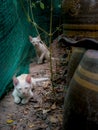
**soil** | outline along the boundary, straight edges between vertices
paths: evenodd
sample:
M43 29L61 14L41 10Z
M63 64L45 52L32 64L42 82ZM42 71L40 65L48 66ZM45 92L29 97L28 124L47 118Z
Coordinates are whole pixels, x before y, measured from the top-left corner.
M28 104L23 105L19 104L15 104L13 100L12 93L13 90L8 93L2 100L0 104L0 130L62 130L63 113L64 93L64 88L66 80L64 79L67 77L64 77L64 71L66 71L66 57L63 62L60 59L60 58L64 57L64 56L66 49L59 46L58 46L56 41L54 41L52 45L53 51L53 56L59 58L59 60L60 61L53 61L52 69L53 77L53 82L47 81L42 83L33 90L34 94L34 98L32 98ZM35 62L34 62L30 64L30 74L34 77L51 77L50 64L50 63L39 64L39 65Z

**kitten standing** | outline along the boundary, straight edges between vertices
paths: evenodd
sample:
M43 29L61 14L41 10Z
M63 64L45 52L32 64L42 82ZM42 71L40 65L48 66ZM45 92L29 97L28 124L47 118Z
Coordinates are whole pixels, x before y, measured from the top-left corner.
M14 89L12 94L14 98L14 102L18 104L18 103L22 102L20 103L25 104L29 102L29 101L33 96L33 94L32 89L37 86L37 83L43 81L49 80L49 78L33 78L28 74L23 74L17 77L13 77L13 81Z

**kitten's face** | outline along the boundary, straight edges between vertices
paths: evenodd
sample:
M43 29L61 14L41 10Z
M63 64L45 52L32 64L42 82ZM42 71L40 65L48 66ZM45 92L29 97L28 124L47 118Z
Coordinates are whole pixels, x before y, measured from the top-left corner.
M34 37L29 36L30 43L31 42L34 46L38 46L39 44L40 42L41 44L41 40L39 36L32 38Z
M23 77L21 78L14 77L13 80L13 82L14 86L18 93L22 96L28 96L29 92L31 89L31 76L29 75L28 74L26 78Z
M28 96L28 94L31 88L31 85L29 83L23 82L19 82L17 86L15 86L18 92L23 96Z

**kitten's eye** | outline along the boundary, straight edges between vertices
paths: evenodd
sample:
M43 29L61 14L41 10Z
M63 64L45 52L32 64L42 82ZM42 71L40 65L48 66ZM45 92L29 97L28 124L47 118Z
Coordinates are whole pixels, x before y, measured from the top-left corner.
M34 40L33 42L32 40L32 44L35 44Z
M42 44L44 42L40 41L38 41Z
M21 90L21 88L18 89Z
M25 89L28 89L28 87L25 87Z

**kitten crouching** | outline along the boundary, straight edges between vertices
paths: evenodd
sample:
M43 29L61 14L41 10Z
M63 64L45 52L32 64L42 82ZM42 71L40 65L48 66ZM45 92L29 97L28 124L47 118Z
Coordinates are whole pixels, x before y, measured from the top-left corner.
M33 94L34 95L32 91L33 88L37 86L39 82L50 80L49 78L34 78L30 76L32 75L28 74L21 74L21 75L17 77L13 77L13 81L14 89L12 95L14 98L14 102L17 104L22 103L20 104L24 104L28 103L31 98L33 98Z
M33 95L32 88L31 76L26 74L22 74L24 75L21 75L17 77L13 77L13 81L14 89L12 94L14 98L14 102L17 104L21 103L24 104L28 103L31 97L32 99Z

